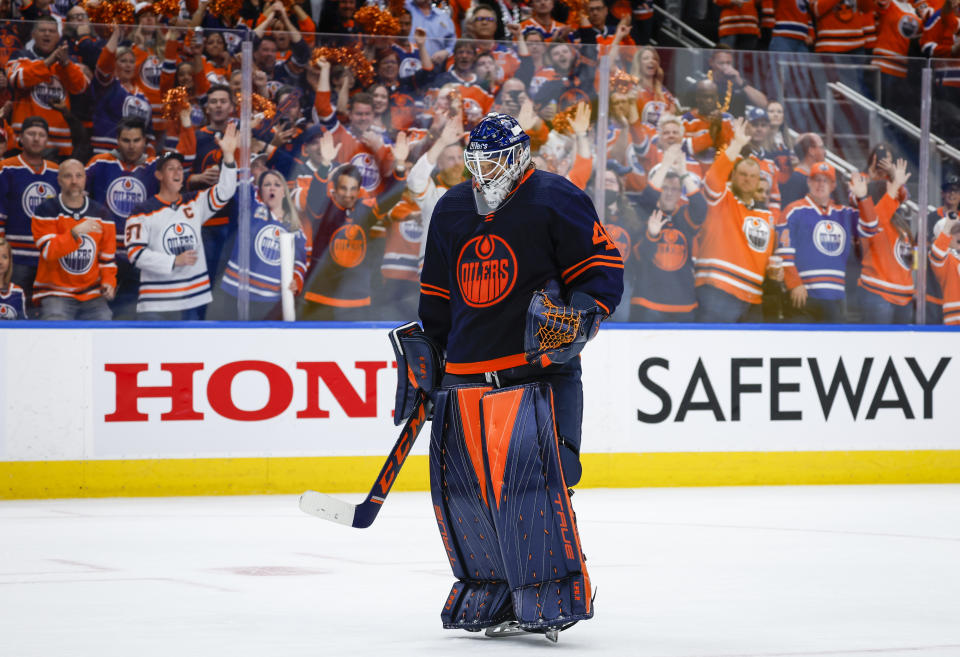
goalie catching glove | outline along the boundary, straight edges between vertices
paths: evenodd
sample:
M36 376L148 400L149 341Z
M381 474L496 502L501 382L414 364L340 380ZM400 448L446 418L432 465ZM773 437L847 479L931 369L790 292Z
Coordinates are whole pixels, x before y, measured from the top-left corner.
M586 343L597 334L601 321L607 317L596 301L590 295L580 292L573 292L568 305L563 302L559 285L555 280L547 281L545 289L535 291L527 310L524 338L524 351L527 362L532 364L537 363L545 367L552 363L566 363L580 353Z

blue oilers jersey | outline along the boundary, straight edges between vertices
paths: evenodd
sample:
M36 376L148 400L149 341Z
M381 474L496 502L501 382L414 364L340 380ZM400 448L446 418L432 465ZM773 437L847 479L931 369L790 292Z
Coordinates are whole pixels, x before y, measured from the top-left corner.
M559 281L567 297L576 290L592 296L609 316L614 311L622 296L624 264L617 246L600 223L590 197L562 176L531 169L503 204L485 216L477 214L470 180L452 187L437 203L430 224L422 273L419 313L425 332L447 349L447 371L456 375L500 370L525 364L523 341L526 313L534 290L543 289L548 280Z
M255 199L250 225L249 288L251 300L264 301L279 300L281 295L281 276L280 235L289 231L279 220L274 217L267 206ZM239 263L239 240L235 240L233 251L221 282L221 289L235 297L239 289L240 270ZM294 277L302 288L306 269L306 238L303 232L299 230L294 235Z
M107 153L116 147L117 125L121 119L130 117L141 119L147 126L151 125L153 111L149 100L139 87L135 87L132 93L123 86L119 81L115 80L106 85L101 84L95 76L96 111L93 116L92 144L95 154Z
M5 290L0 289L0 320L10 320L27 319L25 296L24 290L14 283L10 283Z
M23 160L21 155L3 160L0 164L0 234L4 234L12 246L14 263L37 266L39 255L33 240L31 224L32 215L42 202L57 195L59 191L57 176L57 165L46 160L40 169L35 170Z
M158 192L158 182L155 176L155 158L144 157L135 165L125 165L115 152L98 155L91 159L86 168L87 184L87 191L90 197L108 209L117 229L117 253L125 258L124 234L125 222L135 208L143 204Z
M845 298L846 265L851 252L851 243L861 214L857 209L831 203L825 208L818 207L808 195L786 207L778 235L778 247L775 253L783 258L784 280L789 290L803 284L812 298L827 300L840 300ZM868 198L860 205L872 217L872 202ZM866 210L864 204L870 204Z

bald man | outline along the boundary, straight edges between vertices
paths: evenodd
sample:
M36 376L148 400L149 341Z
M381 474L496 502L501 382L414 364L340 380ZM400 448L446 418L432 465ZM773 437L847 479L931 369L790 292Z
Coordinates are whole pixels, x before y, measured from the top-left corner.
M69 159L61 164L58 172L59 194L41 203L32 216L32 234L40 256L33 294L33 304L40 304L40 319L45 320L111 320L112 314L107 302L114 297L116 290L116 267L115 263L116 237L115 226L107 208L87 197L85 167L79 160Z

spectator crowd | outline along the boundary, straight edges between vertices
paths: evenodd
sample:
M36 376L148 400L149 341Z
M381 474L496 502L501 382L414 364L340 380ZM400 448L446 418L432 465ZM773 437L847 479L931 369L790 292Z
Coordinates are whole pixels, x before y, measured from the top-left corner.
M944 174L940 208L918 216L909 191L918 158L895 143L875 142L852 173L830 164L821 129L792 130L768 80L742 66L741 51L764 47L795 57L804 52L872 55L891 108L919 124L918 95L908 95L911 47L936 60L937 101L957 105L960 74L959 0L809 0L714 0L720 46L702 56L700 71L670 71L670 52L652 45L659 33L652 0L451 0L441 5L421 0L362 6L354 0L178 0L129 4L124 0L0 0L0 14L20 17L0 26L0 319L237 319L239 296L249 297L249 319L281 318L281 244L292 234L296 317L307 320L410 320L417 315L420 270L433 206L448 188L466 181L462 149L471 128L490 111L514 115L530 136L535 167L563 176L595 197L605 230L594 238L614 242L625 262L626 294L613 320L652 322L822 322L909 323L916 317L918 257L928 259L925 304L928 322L960 325L960 177ZM240 106L251 102L249 169L241 169ZM241 49L252 44L251 99L244 98ZM934 125L946 137L960 134L955 113ZM918 254L917 231L927 231L930 248ZM607 115L598 117L601 90L609 91Z

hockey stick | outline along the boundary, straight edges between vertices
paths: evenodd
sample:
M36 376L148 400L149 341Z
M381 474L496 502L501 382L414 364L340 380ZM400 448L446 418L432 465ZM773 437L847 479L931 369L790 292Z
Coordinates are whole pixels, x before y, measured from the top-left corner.
M328 520L357 528L367 528L373 523L381 507L424 424L425 424L433 403L418 390L413 412L406 422L397 441L393 447L370 492L361 504L351 504L326 494L310 490L302 494L299 501L299 508L306 513Z

